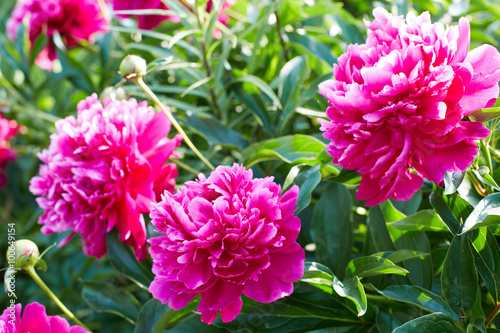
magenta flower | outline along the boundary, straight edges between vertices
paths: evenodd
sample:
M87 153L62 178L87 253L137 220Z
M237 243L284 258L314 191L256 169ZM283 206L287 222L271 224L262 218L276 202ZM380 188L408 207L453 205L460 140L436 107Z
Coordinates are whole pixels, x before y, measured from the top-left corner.
M340 56L333 70L335 79L324 82L319 86L320 91L329 101L327 115L330 121L320 120L324 137L332 141L328 146L328 152L336 163L347 169L356 170L363 176L356 198L367 201L366 206L373 206L391 197L396 200L407 200L421 187L424 177L442 186L445 172L464 170L471 164L478 150L474 141L487 137L490 131L480 123L467 121L462 119L476 109L493 106L499 93L500 67L500 54L493 46L483 45L469 52L470 30L468 22L465 18L460 19L458 26L444 28L440 23L432 24L428 12L417 17L412 13L408 14L405 22L402 16L394 17L381 7L373 10L375 21L366 23L369 30L366 44L349 46L347 53Z
M174 194L166 192L159 203L153 205L151 212L152 222L159 232L166 235L149 239L155 277L149 289L153 296L174 309L181 309L200 293L201 299L198 308L202 321L211 324L220 310L223 322L230 322L240 313L242 306L241 294L263 303L273 302L293 292L293 283L303 276L305 252L296 241L300 228L300 220L293 214L299 192L296 185L281 196L281 187L273 182L273 178L252 178L253 172L235 164L231 167L219 166L207 179L201 174L198 180L188 182Z
M20 0L14 9L11 17L7 22L7 33L12 40L15 40L18 29L23 24L23 20L27 18L30 25L26 28L29 32L29 39L32 46L39 35L46 34L49 39L47 46L42 50L34 62L45 70L52 71L52 61L57 58L57 51L53 39L55 33L60 34L63 41L66 47L75 47L83 40L93 42L93 35L97 32L106 32L109 28L109 24L103 17L97 0Z
M0 113L0 189L6 184L7 180L5 172L6 167L8 162L15 160L17 156L14 150L11 149L8 140L18 134L19 127L16 121L3 118Z
M80 326L70 326L67 320L59 316L48 316L44 306L36 302L27 304L21 317L22 304L20 304L7 308L0 317L0 332L3 333L84 333L89 332Z
M145 101L137 103L135 99L111 101L105 98L103 106L95 94L78 103L78 118L70 117L56 122L57 133L51 135L51 143L48 149L39 154L39 158L46 164L40 167L40 175L31 180L30 190L34 194L42 197L36 198L40 207L45 210L39 221L43 225L42 232L46 234L71 230L82 234L85 254L99 258L107 252L105 234L116 227L122 241L134 248L136 255L140 261L147 255L146 230L142 213L149 212L152 203L156 198L155 193L160 193L166 190L173 191L177 174L175 164L164 165L181 141L180 134L172 139L165 138L170 129L170 122L162 112L155 114Z
M124 10L154 9L169 10L169 8L164 4L162 0L110 0L113 4L113 9L117 11ZM143 29L152 30L165 20L169 20L176 23L180 22L180 18L175 15L137 15L138 28ZM225 25L227 25L229 21L229 16L223 12L236 3L236 0L226 0L223 4L218 16L218 21ZM215 28L212 35L216 38L222 38L222 33L219 28ZM208 0L206 10L209 14L213 8L212 0ZM119 17L130 17L130 15L126 15L120 14ZM186 3L186 7L190 8Z

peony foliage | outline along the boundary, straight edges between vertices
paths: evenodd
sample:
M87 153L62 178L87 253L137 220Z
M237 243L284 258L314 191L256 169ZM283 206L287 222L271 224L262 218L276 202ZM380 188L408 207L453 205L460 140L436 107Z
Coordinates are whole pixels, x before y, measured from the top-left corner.
M490 0L451 1L217 0L0 0L0 229L1 275L5 292L0 295L0 333L93 332L157 333L164 332L494 332L500 331L500 150L497 133L500 122L500 4Z

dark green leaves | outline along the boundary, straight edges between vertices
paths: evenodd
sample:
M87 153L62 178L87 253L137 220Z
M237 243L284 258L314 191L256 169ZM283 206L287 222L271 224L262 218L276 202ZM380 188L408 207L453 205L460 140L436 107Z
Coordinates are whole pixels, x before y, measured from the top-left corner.
M319 200L314 209L311 230L311 237L316 246L316 257L318 261L325 264L332 269L336 276L342 279L344 276L345 269L351 257L351 251L353 239L352 220L352 201L349 193L343 185L332 183L322 195Z
M382 295L388 298L399 301L411 304L416 306L429 312L440 312L445 313L457 320L459 319L450 307L441 297L426 289L417 286L399 285L392 285L383 290L376 290Z
M464 332L462 325L457 321L451 318L449 315L441 313L431 313L433 314L426 315L410 321L394 330L393 333L413 333L417 332L430 333L438 332L443 333L453 333Z
M121 272L137 284L143 289L147 289L152 280L152 273L147 270L139 263L129 247L118 239L118 236L116 232L106 233L106 243L108 251L108 255L111 262L115 269Z
M442 289L445 299L452 309L460 316L463 312L467 315L475 303L478 291L478 278L474 263L474 259L467 235L463 235L454 237L444 262L443 272L441 277Z

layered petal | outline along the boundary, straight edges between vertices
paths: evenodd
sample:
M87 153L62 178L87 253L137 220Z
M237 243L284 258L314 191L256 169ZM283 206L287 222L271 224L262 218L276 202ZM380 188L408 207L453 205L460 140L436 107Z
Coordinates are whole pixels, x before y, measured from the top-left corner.
M149 289L154 297L177 309L199 294L201 298L198 308L203 322L212 323L220 311L223 322L232 321L241 311L242 303L241 297L242 293L259 301L269 302L291 294L293 290L293 283L303 275L305 258L304 251L296 241L300 228L300 220L293 214L298 195L298 187L294 186L281 196L281 187L275 183L272 178L253 178L252 170L247 170L242 166L235 164L231 167L219 167L206 179L202 174L195 182L188 182L174 194L165 191L161 201L153 205L151 213L152 223L163 236L149 239L155 277Z
M401 16L396 17L380 7L373 11L375 19L371 22L366 22L368 33L366 44L349 46L347 53L339 57L338 65L334 65L334 80L328 80L319 85L319 90L330 102L326 113L330 121L320 120L324 138L331 140L327 150L334 162L347 169L358 170L362 177L357 197L369 206L375 205L391 197L396 200L408 200L421 187L424 177L442 186L444 172L463 170L469 166L477 152L475 141L487 137L490 131L480 123L471 123L463 119L474 110L492 106L498 97L500 76L500 53L493 47L485 44L469 53L470 29L467 19L460 19L458 27L444 27L441 23L431 23L429 12L417 16L410 12L405 19Z

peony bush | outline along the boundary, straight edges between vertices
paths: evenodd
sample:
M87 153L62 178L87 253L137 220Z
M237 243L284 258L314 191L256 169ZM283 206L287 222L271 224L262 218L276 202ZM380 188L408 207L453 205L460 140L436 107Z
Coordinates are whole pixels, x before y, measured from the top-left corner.
M8 0L0 3L0 246L4 293L0 293L0 333L93 332L157 333L162 332L497 332L500 328L500 249L499 244L500 150L498 146L500 61L500 5L488 0L472 0L467 2L389 1L197 0L128 1L118 0Z

